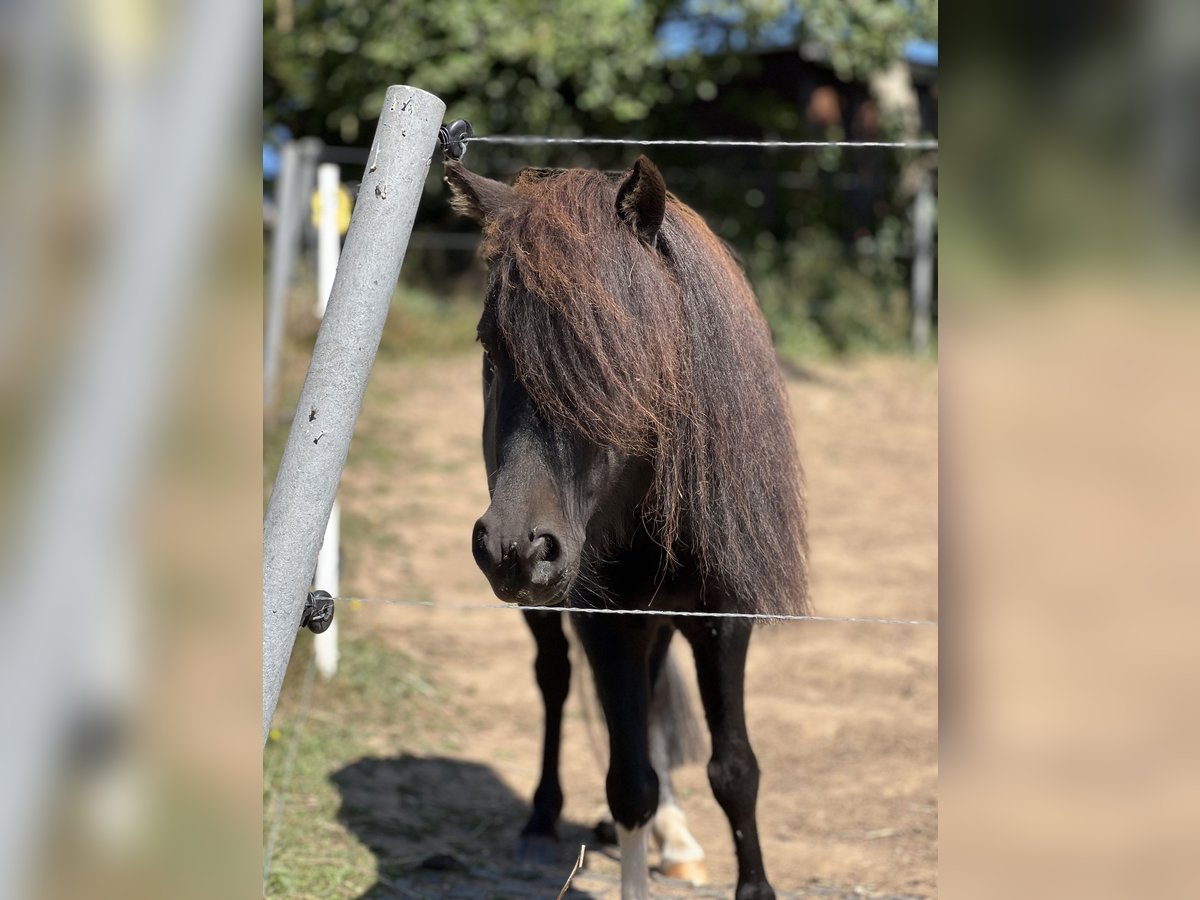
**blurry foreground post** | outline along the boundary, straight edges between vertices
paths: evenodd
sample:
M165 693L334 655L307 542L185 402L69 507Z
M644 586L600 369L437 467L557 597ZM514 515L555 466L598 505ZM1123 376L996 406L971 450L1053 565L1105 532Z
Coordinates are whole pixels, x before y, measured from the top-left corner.
M339 259L340 247L339 215L340 169L336 164L324 163L317 170L320 215L317 230L317 294L316 313L319 318L324 316L333 284ZM317 562L313 586L317 590L323 590L335 597L339 595L340 565L340 510L336 499L329 516ZM314 648L318 670L326 680L336 674L339 656L338 649L338 622L336 616L327 629L314 637Z
M914 354L921 355L928 351L931 332L933 273L933 239L935 212L931 173L927 172L922 175L914 203L914 237L916 249L912 280L912 294L913 314L911 340Z
M90 675L85 661L107 617L120 613L105 588L115 560L137 533L135 513L149 510L143 491L171 468L154 464L151 450L160 443L160 422L183 355L206 247L223 204L236 146L246 146L239 127L252 111L241 78L252 73L258 25L248 4L227 0L182 5L145 68L153 90L130 86L128 152L115 158L89 192L86 165L94 159L96 85L118 61L99 53L80 61L33 42L13 42L46 62L47 105L56 111L53 153L21 173L39 184L39 199L58 196L44 187L64 172L72 172L71 190L85 208L121 197L120 214L97 228L92 279L69 309L79 314L66 336L65 370L38 399L45 419L31 439L31 471L22 485L20 507L13 509L14 545L1 561L5 599L0 641L0 684L6 689L0 743L0 898L32 897L35 871L63 871L64 861L85 845L76 831L41 848L47 824L66 792L56 783ZM106 860L89 871L125 874L125 860ZM185 855L165 839L156 843L174 863ZM91 884L91 896L105 895L113 889ZM130 856L132 878L145 869ZM173 833L197 834L191 823ZM153 656L161 647L137 648ZM25 4L35 10L56 5Z
M263 593L263 738L265 742L295 638L323 536L407 245L445 108L437 97L406 85L389 87L330 296L268 507L264 528Z
M298 248L303 204L301 190L300 155L296 142L290 142L281 149L281 165L275 193L276 203L276 215L271 247L271 254L267 296L266 320L264 324L264 356L263 360L264 382L263 409L265 420L275 412L277 399L279 372L286 318L287 296Z

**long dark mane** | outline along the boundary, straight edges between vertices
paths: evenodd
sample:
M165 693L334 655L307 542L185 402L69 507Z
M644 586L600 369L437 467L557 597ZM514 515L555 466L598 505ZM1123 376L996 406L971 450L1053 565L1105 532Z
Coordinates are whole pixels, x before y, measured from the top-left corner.
M543 415L579 430L590 439L651 461L654 484L643 506L645 524L673 562L686 555L744 612L778 614L807 611L807 552L803 489L782 382L768 331L749 286L733 256L696 213L671 194L653 246L640 239L617 215L617 181L599 172L578 169L552 173L529 170L513 185L517 198L485 222L483 251L492 273L486 302L521 380Z

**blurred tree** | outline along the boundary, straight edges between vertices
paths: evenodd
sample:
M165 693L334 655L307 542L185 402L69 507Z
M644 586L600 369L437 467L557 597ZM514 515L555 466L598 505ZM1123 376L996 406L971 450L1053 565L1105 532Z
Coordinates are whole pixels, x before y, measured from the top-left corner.
M843 80L870 82L903 61L904 42L914 38L937 39L937 0L505 0L439 0L264 0L264 104L267 123L286 122L295 132L347 143L359 142L364 124L374 120L387 83L416 83L445 99L450 109L487 131L605 131L643 119L681 94L689 101L698 87L702 100L740 68L728 61L808 41L828 48L830 63Z
M904 53L906 43L912 39L937 40L938 0L805 0L803 27L804 38L828 47L831 63L841 79L867 82L879 107L884 131L898 138L915 138L920 128L916 94Z
M898 60L902 60L905 44L912 39L937 40L938 10L937 0L804 0L801 4L804 11L802 30L805 39L814 41L829 47L831 64L843 80L867 81L873 76L888 69Z
M264 0L264 103L267 122L284 121L297 133L320 136L331 142L357 143L370 135L365 125L376 118L386 84L414 83L444 99L454 116L470 119L480 133L553 130L563 133L604 130L644 117L670 94L660 75L665 64L657 52L656 27L662 4L630 0L437 0Z

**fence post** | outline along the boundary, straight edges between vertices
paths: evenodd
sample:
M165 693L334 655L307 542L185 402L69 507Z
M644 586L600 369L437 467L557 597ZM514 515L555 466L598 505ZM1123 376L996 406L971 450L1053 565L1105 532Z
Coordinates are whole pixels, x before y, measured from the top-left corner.
M281 149L281 164L276 186L276 218L272 239L267 299L266 320L264 324L264 392L263 399L264 417L272 416L276 408L282 346L286 321L287 296L298 247L303 205L299 149L295 142L289 142Z
M340 506L336 499L333 503L317 560L313 583L314 589L325 591L336 598L339 594L340 572ZM339 652L338 621L336 615L325 631L314 636L314 651L316 667L324 679L329 680L336 674L340 656Z
M445 109L444 103L432 94L407 86L390 86L387 93L331 293L269 504L264 527L263 589L263 740L265 744L325 529L399 273Z
M312 268L315 269L317 228L312 219L312 200L317 188L317 170L319 161L324 150L324 143L319 138L305 137L297 140L300 158L299 169L299 189L301 216L301 238L300 245L306 253L301 255L308 259Z
M335 163L323 163L317 170L317 183L320 214L317 231L317 300L315 310L319 319L324 316L335 275L340 251L339 215L340 169ZM335 498L330 514L317 560L314 582L314 589L323 590L336 597L339 593L340 569L340 508ZM314 650L317 669L326 680L332 678L336 673L339 660L338 639L338 621L336 616L325 631L314 637Z
M332 163L322 163L317 171L317 188L319 196L320 214L317 231L317 294L315 311L318 318L323 318L332 286L340 251L340 232L338 226L340 182L340 167Z
M933 237L935 218L935 205L932 187L932 173L926 171L922 176L914 202L914 226L915 256L912 279L912 292L913 314L911 339L913 354L922 355L928 351L931 333L933 273Z

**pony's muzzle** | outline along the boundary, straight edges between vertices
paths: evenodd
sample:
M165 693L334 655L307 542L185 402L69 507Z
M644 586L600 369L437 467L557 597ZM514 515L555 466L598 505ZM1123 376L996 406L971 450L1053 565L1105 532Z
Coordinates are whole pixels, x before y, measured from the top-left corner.
M475 561L488 579L497 597L507 602L534 603L542 602L559 587L567 567L567 554L561 538L555 531L543 526L504 529L491 522L490 511L475 523L472 545Z

